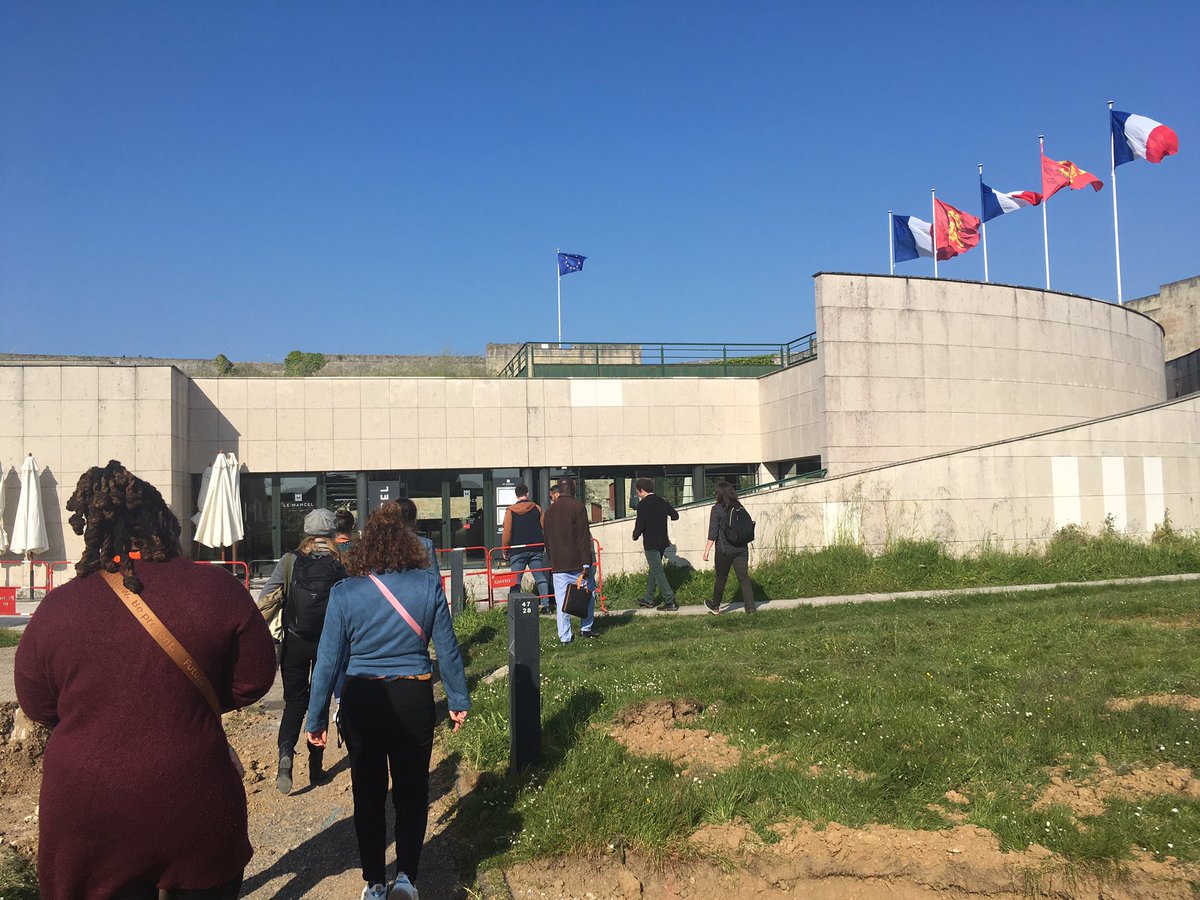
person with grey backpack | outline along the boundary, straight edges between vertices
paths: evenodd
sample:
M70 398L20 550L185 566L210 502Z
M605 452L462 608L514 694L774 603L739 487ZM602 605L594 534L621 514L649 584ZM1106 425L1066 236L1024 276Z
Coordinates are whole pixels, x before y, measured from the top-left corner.
M702 558L707 561L714 546L716 550L713 597L704 603L710 614L719 615L729 571L732 566L739 583L745 613L756 612L753 589L748 572L749 545L754 539L755 523L739 500L733 485L721 480L716 487L716 502L711 509L707 541Z

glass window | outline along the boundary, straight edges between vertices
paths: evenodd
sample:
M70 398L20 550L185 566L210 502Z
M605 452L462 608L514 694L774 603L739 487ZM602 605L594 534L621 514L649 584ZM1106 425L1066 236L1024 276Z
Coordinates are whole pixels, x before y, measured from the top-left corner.
M434 549L446 549L443 510L443 473L436 471L424 471L403 473L402 493L414 502L417 509L417 533L433 541Z
M275 494L275 479L271 476L244 475L241 482L241 496L244 513L244 534L243 553L253 575L263 574L265 568L269 574L277 557L273 521L273 505Z
M281 545L285 552L296 548L304 537L303 522L306 515L317 507L317 495L318 479L316 475L286 475L280 477L280 521Z
M484 479L482 473L465 473L452 477L450 495L450 523L453 547L466 547L465 559L479 561L484 558L487 541L483 532L485 525L484 502Z

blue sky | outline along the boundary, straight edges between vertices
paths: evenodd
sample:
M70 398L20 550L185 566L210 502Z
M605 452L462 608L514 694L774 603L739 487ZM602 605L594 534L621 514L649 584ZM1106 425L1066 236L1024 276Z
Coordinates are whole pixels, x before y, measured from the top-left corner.
M0 7L0 351L279 360L291 349L337 353L481 353L486 342L555 339L555 249L588 255L585 271L562 279L565 340L779 341L813 330L812 274L819 271L887 272L887 209L929 219L930 193L978 214L977 162L997 189L1039 189L1037 135L1047 134L1047 155L1076 162L1107 182L1103 192L1060 192L1049 204L1051 275L1055 289L1113 300L1115 288L1106 101L1167 123L1180 134L1181 152L1157 166L1138 161L1118 170L1125 297L1154 293L1160 284L1199 274L1200 98L1200 6L1194 3L1033 3L947 4L634 2L312 3L8 3ZM1040 212L1030 209L994 221L988 235L992 280L1040 286L1044 280ZM983 280L982 252L939 265L943 277ZM897 274L932 275L930 261L899 264Z

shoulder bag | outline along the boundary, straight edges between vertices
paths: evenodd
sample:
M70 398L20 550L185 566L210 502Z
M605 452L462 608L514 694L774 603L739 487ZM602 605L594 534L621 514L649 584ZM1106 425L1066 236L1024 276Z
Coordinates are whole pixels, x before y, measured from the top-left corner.
M222 714L220 704L209 680L192 657L141 598L124 587L121 577L115 573L101 571L101 575L112 590L122 601L127 609L199 690L216 716L223 732ZM229 755L239 777L244 777L244 768L233 745L227 743Z

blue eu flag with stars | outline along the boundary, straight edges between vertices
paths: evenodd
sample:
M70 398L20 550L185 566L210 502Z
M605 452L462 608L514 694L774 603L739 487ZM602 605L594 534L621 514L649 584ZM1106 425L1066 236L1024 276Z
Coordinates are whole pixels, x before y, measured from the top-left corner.
M557 255L559 276L575 272L582 271L586 257L581 255L571 254L559 252Z

